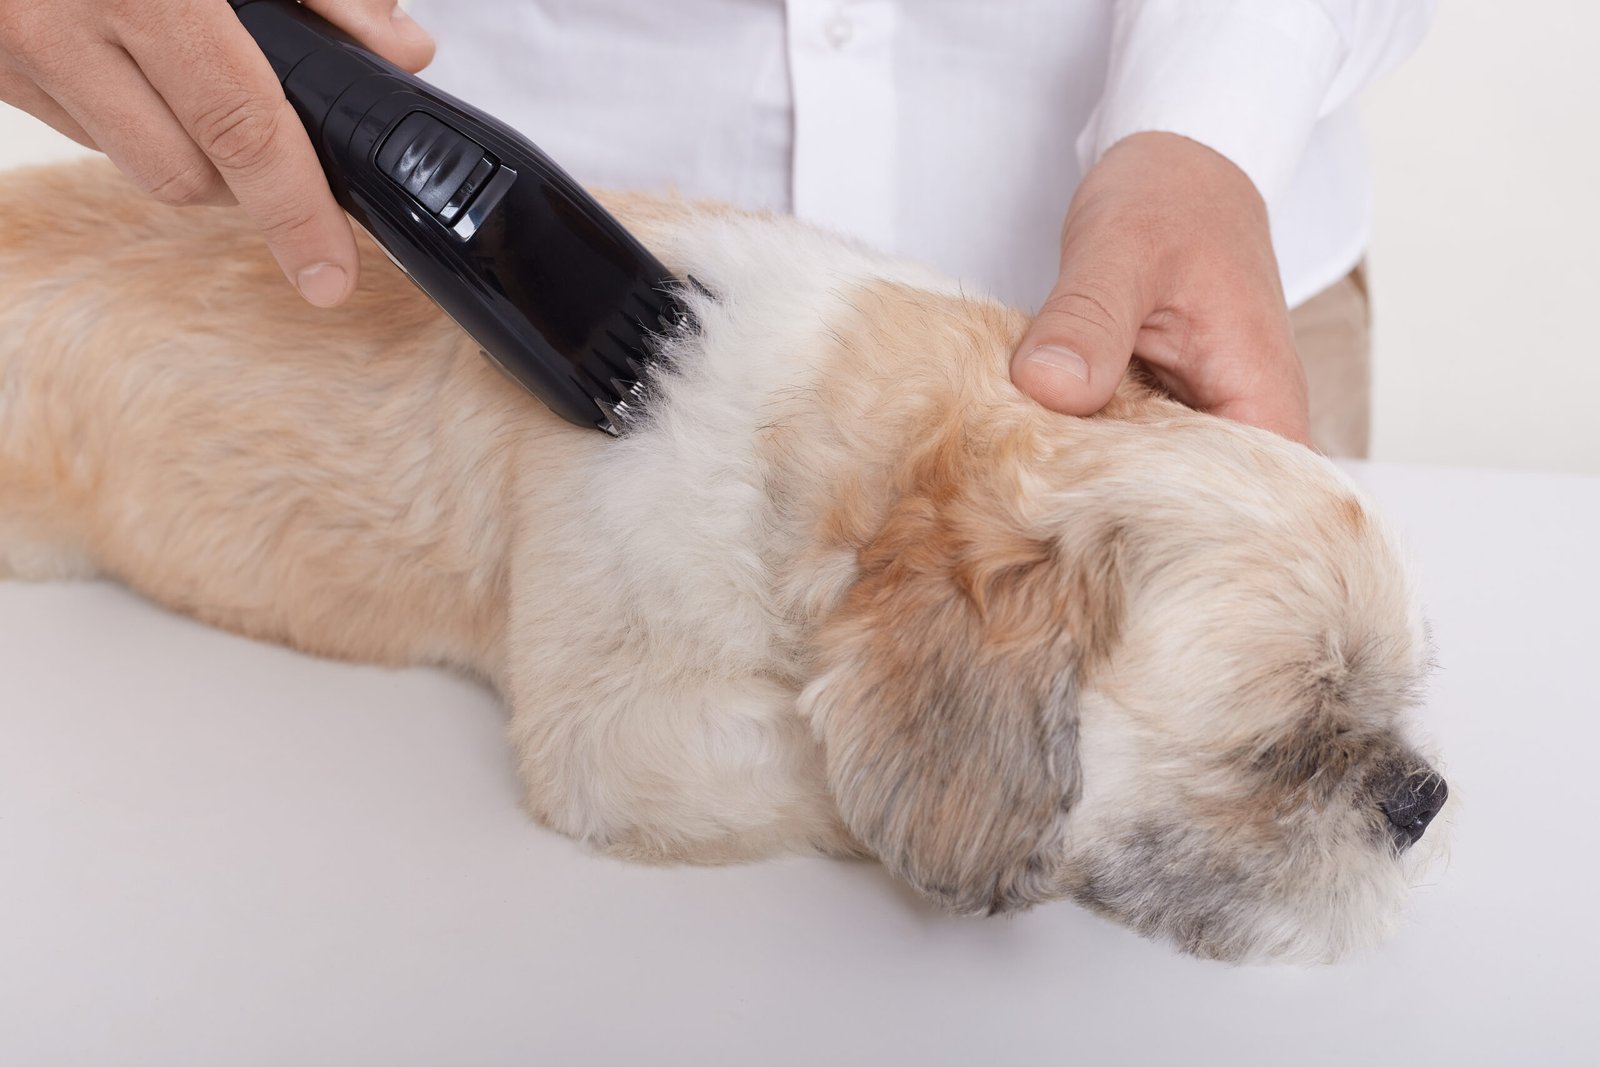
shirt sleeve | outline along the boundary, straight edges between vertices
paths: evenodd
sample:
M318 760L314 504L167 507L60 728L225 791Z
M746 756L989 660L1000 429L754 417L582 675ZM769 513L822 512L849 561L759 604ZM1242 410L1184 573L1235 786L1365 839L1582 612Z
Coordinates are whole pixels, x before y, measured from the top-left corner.
M1366 85L1409 55L1424 37L1436 0L1117 0L1105 92L1076 145L1085 170L1118 141L1136 132L1171 132L1191 138L1229 158L1247 174L1270 205L1289 185L1317 121L1351 99Z

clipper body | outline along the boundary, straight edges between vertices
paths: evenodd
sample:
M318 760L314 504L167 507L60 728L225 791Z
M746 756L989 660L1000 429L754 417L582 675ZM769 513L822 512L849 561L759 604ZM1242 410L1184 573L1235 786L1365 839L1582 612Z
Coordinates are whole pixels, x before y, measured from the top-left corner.
M424 292L480 344L486 355L558 414L573 422L618 434L640 405L642 380L661 335L686 326L689 314L677 298L679 280L543 152L510 127L368 52L324 19L292 0L230 0L242 23L262 48L309 133L337 200Z

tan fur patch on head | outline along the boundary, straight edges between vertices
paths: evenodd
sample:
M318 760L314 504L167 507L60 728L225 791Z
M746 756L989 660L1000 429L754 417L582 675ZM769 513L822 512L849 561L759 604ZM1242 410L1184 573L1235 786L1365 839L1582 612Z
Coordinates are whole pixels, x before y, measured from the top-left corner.
M808 693L810 711L826 744L831 785L850 829L892 868L941 903L964 912L1006 911L1058 893L1054 866L1063 815L1076 795L1075 691L1083 660L1080 649L1097 643L1089 634L1105 618L1079 601L1092 580L1078 568L1064 568L1053 548L1005 530L995 539L1018 550L1001 562L974 559L983 525L1002 525L964 501L940 508L924 497L909 501L863 553L864 573L822 635L821 681Z
M830 782L849 828L891 868L943 905L962 912L1006 911L1060 895L1059 867L1065 813L1077 795L1076 692L1084 674L1113 643L1122 609L1119 528L1090 518L1073 528L1041 524L1034 515L1029 468L1044 456L1040 431L1053 416L1028 404L998 375L1014 324L990 305L883 287L861 295L860 334L840 333L842 359L853 361L825 384L845 410L868 401L877 407L852 432L886 431L912 447L856 448L860 455L881 457L882 466L845 479L820 527L824 538L854 546L858 579L820 634L817 678L803 699L827 750Z

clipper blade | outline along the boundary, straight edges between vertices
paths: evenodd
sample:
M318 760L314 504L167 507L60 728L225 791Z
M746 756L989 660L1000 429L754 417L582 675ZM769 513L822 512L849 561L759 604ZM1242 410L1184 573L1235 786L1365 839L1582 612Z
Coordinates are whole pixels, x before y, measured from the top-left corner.
M635 423L643 411L651 368L662 363L662 344L697 327L694 316L683 301L670 289L640 289L631 294L625 307L606 324L585 365L575 365L601 418L594 425L611 436L619 436ZM691 277L690 282L703 290Z

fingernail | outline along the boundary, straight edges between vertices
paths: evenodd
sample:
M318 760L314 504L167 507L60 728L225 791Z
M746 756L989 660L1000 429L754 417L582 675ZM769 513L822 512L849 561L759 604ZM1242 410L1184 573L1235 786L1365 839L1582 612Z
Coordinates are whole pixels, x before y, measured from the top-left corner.
M346 272L340 267L331 263L319 263L300 271L296 276L296 284L303 297L310 303L320 308L330 308L340 303L346 294L348 279Z
M413 43L422 44L433 44L433 39L398 3L393 10L392 18L395 31L399 36Z
M1065 348L1054 345L1042 345L1033 349L1026 355L1025 359L1070 375L1086 383L1089 376L1088 364L1081 356Z

